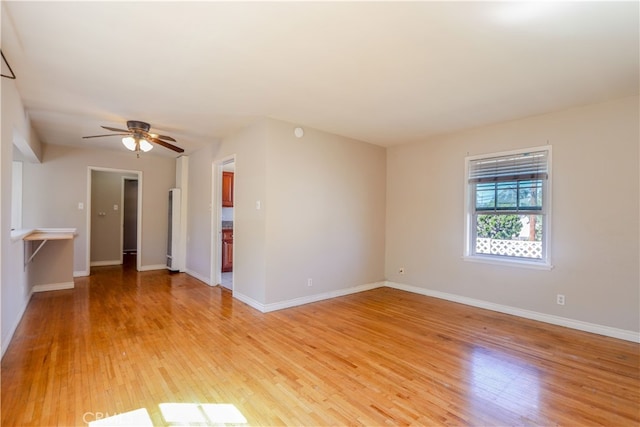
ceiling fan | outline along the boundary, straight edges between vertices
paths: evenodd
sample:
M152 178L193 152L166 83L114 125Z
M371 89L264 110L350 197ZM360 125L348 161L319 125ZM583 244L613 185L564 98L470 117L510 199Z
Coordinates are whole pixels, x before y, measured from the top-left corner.
M121 139L126 148L137 153L139 158L140 151L145 152L150 151L153 147L152 142L179 153L185 152L183 149L172 144L166 141L178 142L174 138L164 135L160 135L149 132L150 126L147 122L131 120L127 122L127 130L104 126L100 126L108 131L118 132L113 134L96 135L83 137L84 139L119 135L126 135Z

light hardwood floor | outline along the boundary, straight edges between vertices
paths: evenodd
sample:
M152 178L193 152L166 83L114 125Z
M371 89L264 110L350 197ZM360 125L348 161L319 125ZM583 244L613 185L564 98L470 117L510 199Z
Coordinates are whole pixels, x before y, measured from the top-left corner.
M232 298L230 291L209 287L187 275L161 271L138 273L116 267L99 267L88 278L76 279L76 289L35 294L2 362L2 426L84 425L93 420L144 408L154 425L169 425L171 421L165 403L233 404L250 425L297 426L351 425L567 425L637 426L640 422L639 345L386 288L379 289L271 313L263 314Z

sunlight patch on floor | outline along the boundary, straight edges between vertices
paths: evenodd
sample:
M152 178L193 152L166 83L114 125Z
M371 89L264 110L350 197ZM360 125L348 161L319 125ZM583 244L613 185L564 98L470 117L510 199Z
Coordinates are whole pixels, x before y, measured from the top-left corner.
M153 427L154 425L149 415L148 411L144 408L141 408L136 410L103 418L100 418L99 414L92 414L96 419L88 423L89 427L104 427L127 426Z
M246 424L247 420L237 408L231 404L202 404L180 403L164 403L159 405L164 418L169 423L193 423L201 425L240 424Z
M165 422L169 425L177 425L186 426L190 425L207 426L215 426L247 424L247 420L239 410L232 404L209 404L187 403L161 403L159 407ZM95 420L88 423L89 427L103 427L142 426L140 427L154 426L146 408L141 408L136 410Z

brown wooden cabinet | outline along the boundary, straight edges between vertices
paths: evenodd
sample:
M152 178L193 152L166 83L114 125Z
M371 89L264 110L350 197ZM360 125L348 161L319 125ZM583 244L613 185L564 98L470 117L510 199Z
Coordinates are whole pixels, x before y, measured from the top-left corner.
M234 172L223 172L222 181L222 207L233 207L234 195Z
M226 229L222 231L222 265L221 272L231 272L233 269L233 229Z

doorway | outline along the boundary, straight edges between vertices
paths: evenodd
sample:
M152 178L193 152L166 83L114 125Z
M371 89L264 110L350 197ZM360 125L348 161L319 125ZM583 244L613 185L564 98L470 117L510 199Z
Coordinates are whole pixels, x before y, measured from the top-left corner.
M121 265L140 270L141 251L140 238L141 211L140 204L142 188L141 182L142 172L105 168L89 167L88 173L87 220L87 271L96 266Z
M214 163L213 172L213 183L215 207L213 211L215 241L211 247L216 248L212 262L212 283L217 284L226 289L233 291L234 283L234 262L235 244L234 240L235 226L235 181L236 177L235 156L230 156Z
M137 232L138 191L138 182L137 178L127 177L122 177L122 236L121 240L122 242L123 266L128 268L135 267L137 259L137 249L138 245Z

